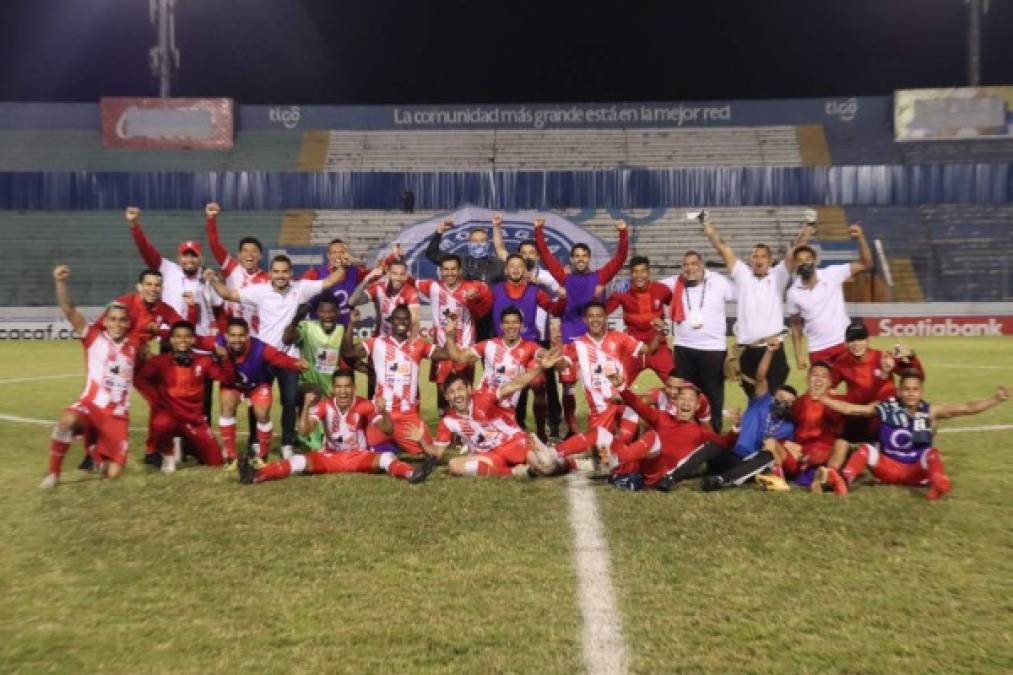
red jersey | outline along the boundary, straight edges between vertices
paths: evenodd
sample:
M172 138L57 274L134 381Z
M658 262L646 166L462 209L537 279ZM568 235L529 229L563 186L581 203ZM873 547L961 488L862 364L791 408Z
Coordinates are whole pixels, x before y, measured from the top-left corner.
M115 417L126 418L129 410L131 385L133 379L135 363L139 350L136 339L127 337L116 343L103 328L100 323L96 322L89 325L81 339L85 352L87 374L85 388L77 400L105 411Z
M485 392L475 391L467 413L461 414L451 407L440 420L434 443L439 446L447 447L455 433L464 440L470 453L486 452L497 448L523 433L512 419L507 419L502 413L495 395Z
M177 364L174 354L170 352L149 359L141 369L137 376L136 387L143 392L149 401L157 401L179 421L200 424L205 422L203 411L205 381L209 378L215 379L226 385L234 386L236 374L231 361L227 359L219 364L207 355L193 353L191 362L187 365Z
M115 302L124 305L127 309L129 324L128 337L141 344L155 338L167 339L171 328L172 324L183 319L172 307L160 300L150 305L144 302L139 293L132 293L116 297ZM187 320L194 324L197 313L196 306L189 304ZM104 312L95 322L101 325L106 313Z
M660 410L668 413L674 416L677 414L677 406L676 401L668 397L663 388L652 388L646 395L653 406ZM700 423L705 424L709 423L712 415L710 402L707 396L701 392L698 392L698 405L695 420Z
M418 391L419 367L422 359L430 357L435 347L430 343L419 338L406 340L400 343L394 337L374 337L362 342L363 347L370 357L376 378L376 387L374 399L376 404L389 412L414 411L418 409Z
M611 403L615 392L609 377L612 373L618 373L628 378L624 365L641 352L644 346L642 342L630 335L615 331L607 331L600 340L596 340L588 333L563 346L563 354L569 361L567 370L571 372L575 369L584 388L591 414L599 414L605 411Z
M536 343L526 340L520 339L510 348L501 338L494 338L476 343L470 350L483 361L484 372L477 388L495 395L501 386L535 365L535 356L540 348ZM517 391L511 396L498 402L500 406L511 410L515 408L521 392Z
M792 407L791 416L795 424L794 440L801 444L819 442L831 444L840 437L843 427L844 417L813 398L808 392L798 397ZM832 394L831 398L841 398Z
M396 307L402 305L412 308L418 308L420 304L418 290L413 283L406 282L397 292L392 292L388 283L383 281L379 281L370 285L366 290L366 294L372 301L374 305L376 318L374 332L374 336L390 336L394 332L388 318Z
M662 319L665 314L665 306L670 304L672 300L672 291L666 286L658 282L651 282L644 291L638 290L631 285L629 291L622 293L613 293L606 302L606 314L610 314L621 306L623 310L623 318L628 333L643 342L650 342L658 332L650 323L656 319Z
M457 344L462 347L470 347L475 342L475 320L484 316L492 309L492 293L488 285L479 281L462 280L452 291L442 282L427 279L417 281L417 287L421 296L432 305L432 319L434 331L434 342L439 346L445 346L447 315L452 313L457 315ZM473 292L473 297L469 300L467 296Z
M640 418L646 422L657 432L661 445L660 454L640 460L640 470L646 483L652 485L677 466L687 456L706 442L713 442L728 448L731 435L718 435L708 426L701 425L695 421L681 421L667 412L653 408L643 403L638 395L625 388L621 393L624 402L635 410Z
M226 249L221 243L217 227L217 221L215 217L209 217L206 222L206 228L209 244L213 255L220 266L226 287L237 290L251 285L270 282L270 275L262 269L258 269L252 273L247 271L237 260L230 256ZM259 317L255 305L229 301L224 301L225 318L236 317L245 319L249 326L251 335L257 337L259 329ZM225 332L224 328L220 327L221 332Z
M334 398L328 398L320 401L309 411L309 417L318 421L322 426L325 442L323 452L335 452L367 449L366 432L371 422L379 413L374 403L364 398L355 397L349 407L344 412L339 408Z

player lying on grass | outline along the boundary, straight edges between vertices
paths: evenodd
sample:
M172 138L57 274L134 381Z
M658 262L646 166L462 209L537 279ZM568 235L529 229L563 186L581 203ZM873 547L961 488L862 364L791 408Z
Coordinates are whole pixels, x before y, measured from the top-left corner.
M679 412L678 398L680 390L685 386L696 386L690 382L678 376L676 369L672 369L663 380L663 386L653 388L640 397L643 402L676 417ZM705 394L697 389L697 408L694 414L694 419L701 424L710 425L712 413L710 401Z
M61 264L54 269L53 274L58 305L75 332L79 335L86 354L86 387L76 401L64 410L53 429L50 446L49 470L39 487L54 488L59 481L63 461L75 433L90 432L95 444L87 449L96 465L105 462L104 473L109 479L119 476L126 462L128 439L128 418L131 386L138 349L137 339L128 338L129 320L127 308L118 302L107 306L101 322L89 324L73 303L67 284L71 268Z
M495 392L474 390L471 383L464 374L454 373L447 377L445 390L449 406L447 413L440 419L435 441L431 443L426 438L426 430L418 424L409 433L431 455L441 456L450 444L454 434L463 439L468 455L452 458L448 464L449 473L456 476L529 476L527 462L534 462L533 453L539 442L533 434L526 434L517 424L512 415L504 415L498 401L509 398L529 385L545 370L554 368L561 359L559 351L555 349L540 354L539 367L525 371L499 387Z
M864 443L850 456L841 473L846 488L839 494L847 494L847 487L868 467L877 480L883 483L914 486L929 485L927 499L935 500L950 492L952 485L944 470L939 451L934 446L934 434L938 420L981 413L1007 400L1010 392L1000 385L994 395L986 399L961 404L929 403L923 399L923 375L915 370L908 370L901 374L898 396L885 401L863 405L856 405L825 396L821 399L825 406L842 414L864 417L877 416L880 422L878 443Z
M312 451L268 464L255 471L246 454L239 459L239 482L246 484L279 479L301 474L350 473L386 473L414 484L423 482L436 466L439 460L434 456L429 456L417 467L397 459L393 452L375 452L368 447L366 431L371 427L376 427L385 435L393 434L392 421L388 414L372 402L355 395L354 373L349 370L338 370L333 375L333 396L319 400L314 392L307 392L298 425L300 434L307 436L318 426L322 427L324 438L322 451Z

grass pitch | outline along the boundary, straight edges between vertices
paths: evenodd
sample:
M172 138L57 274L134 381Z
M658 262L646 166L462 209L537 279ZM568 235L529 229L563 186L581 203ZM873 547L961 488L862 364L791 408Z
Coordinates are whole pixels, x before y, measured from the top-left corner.
M138 461L144 433L131 433L133 459L123 480L106 482L75 471L79 445L68 456L64 483L53 492L36 488L46 466L49 425L0 419L0 672L575 672L583 668L566 488L560 481L454 480L440 472L418 488L381 476L300 477L244 489L226 472L194 467L170 476L147 472ZM1013 430L942 434L937 438L955 489L949 498L929 504L922 491L862 484L846 500L803 493L767 494L750 488L705 495L689 484L670 494L633 494L597 487L632 672L1009 672L1013 667L1013 508ZM0 381L39 377L35 382L0 382L0 416L50 420L76 396L81 385L82 352L76 343L0 343ZM928 368L928 399L955 402L988 396L998 383L1013 384L1013 352L1008 339L936 339L912 341ZM945 428L1013 424L1013 406L1009 402L983 415L951 421ZM147 407L137 398L131 427L144 428ZM742 404L741 394L729 387L730 405ZM423 403L433 422L429 387Z

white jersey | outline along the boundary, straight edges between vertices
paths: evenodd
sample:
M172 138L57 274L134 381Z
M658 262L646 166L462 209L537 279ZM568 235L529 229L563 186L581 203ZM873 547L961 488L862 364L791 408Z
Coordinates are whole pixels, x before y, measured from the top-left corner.
M316 420L323 425L325 443L324 452L336 452L354 450L364 450L368 448L365 431L368 426L376 416L376 408L372 402L360 397L356 397L345 413L339 409L333 398L327 398L317 403L310 411L309 417Z
M195 276L187 276L179 265L163 256L159 268L163 278L163 301L170 306L182 317L186 317L188 306L183 297L184 292L192 292L197 304L196 333L200 336L211 335L214 324L213 319L213 307L222 303L222 299L211 287L207 287L202 275L202 268Z
M416 282L420 296L428 300L432 307L432 323L434 330L434 342L439 346L445 346L447 316L452 313L457 316L457 344L462 347L468 347L475 343L475 322L465 298L469 291L478 289L481 282L471 281L461 281L455 289L450 290L441 282L426 279Z
M627 376L624 363L641 352L644 346L642 342L625 333L609 330L600 341L596 341L587 333L564 346L564 354L577 369L587 397L589 407L592 414L600 414L608 408L616 394L609 376L618 372L625 380Z
M124 417L128 415L135 362L138 350L135 342L125 339L117 344L97 322L89 325L82 340L85 351L87 371L87 379L84 390L79 397L78 402L104 410L117 417Z
M486 452L498 448L510 440L524 433L511 418L505 416L497 404L495 395L487 392L475 392L469 407L468 413L462 415L452 408L439 420L434 445L444 447L450 444L452 436L456 435L463 439L470 453Z
M392 337L374 337L361 342L371 359L376 379L374 403L389 412L418 410L418 388L420 364L423 358L429 358L436 347L420 338L406 340L402 344Z
M225 278L226 287L237 290L256 284L269 283L271 278L267 273L259 269L251 274L232 257L228 255L222 268ZM252 303L225 301L224 305L228 316L243 318L248 323L251 336L258 337L259 333L259 316L256 305Z
M501 338L494 338L477 343L471 349L472 353L483 359L483 372L478 388L493 393L497 392L501 386L527 370L540 348L536 343L521 339L512 347L508 347ZM517 391L511 396L500 401L501 406L507 408L515 408L521 392Z
M806 287L800 279L796 279L787 292L788 315L799 315L804 321L804 332L808 341L808 351L814 352L845 343L845 334L850 323L844 299L843 284L851 278L851 267L849 263L826 266L817 270L815 285L811 288Z

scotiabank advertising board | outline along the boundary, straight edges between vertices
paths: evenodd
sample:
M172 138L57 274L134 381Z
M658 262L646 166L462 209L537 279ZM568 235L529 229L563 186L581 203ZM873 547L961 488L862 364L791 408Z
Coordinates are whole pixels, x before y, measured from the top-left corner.
M204 149L227 150L234 146L234 104L230 98L128 98L118 97L101 99L101 120L103 145L107 147L147 149Z
M871 336L896 337L976 337L1013 335L1013 316L957 316L943 317L910 316L906 317L869 317L862 319Z

